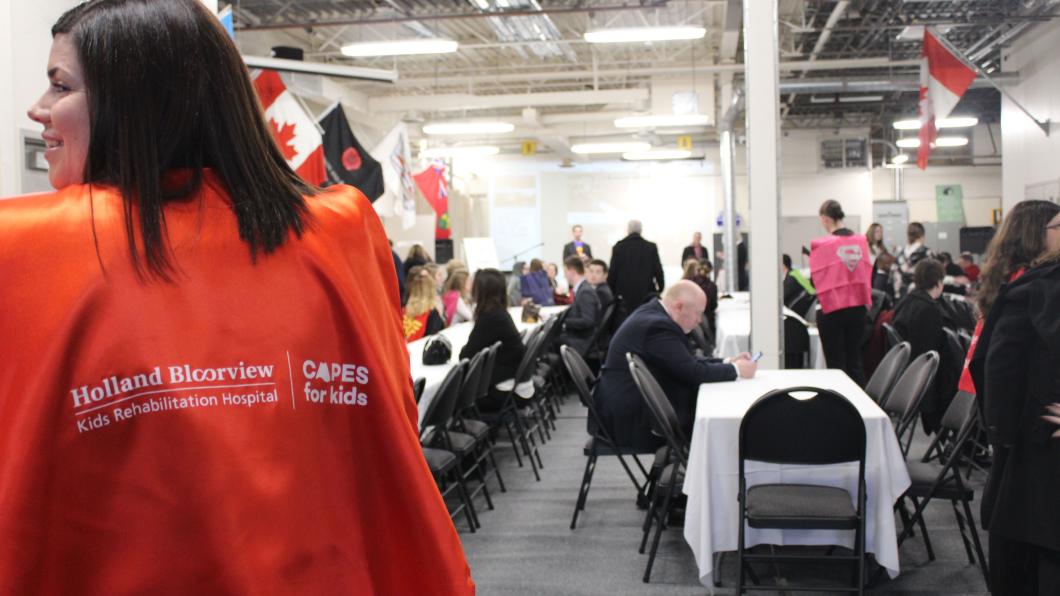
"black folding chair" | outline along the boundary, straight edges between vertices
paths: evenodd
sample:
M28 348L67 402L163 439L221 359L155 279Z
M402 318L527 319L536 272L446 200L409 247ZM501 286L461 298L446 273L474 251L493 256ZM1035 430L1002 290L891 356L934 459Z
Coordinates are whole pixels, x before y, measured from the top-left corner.
M903 339L894 326L890 323L883 323L881 326L885 334L886 346L888 350L889 350L903 341Z
M475 402L479 398L482 385L482 378L491 349L491 346L481 350L470 359L456 403L450 427L455 431L448 434L457 454L470 464L465 472L465 480L474 472L482 483L470 494L472 501L479 493L483 493L488 507L492 511L493 507L486 481L491 472L497 480L500 490L506 492L494 455L488 424L468 417Z
M452 408L458 395L466 364L463 361L451 368L443 380L433 398L428 404L420 425L421 448L431 472L439 486L443 499L454 491L460 504L450 511L451 517L455 518L462 510L465 515L471 532L475 532L478 520L465 485L459 457L445 446L435 447L429 446L448 422L452 412Z
M583 453L587 456L586 463L570 528L575 529L579 513L584 510L596 465L599 456L616 456L635 487L639 496L644 487L643 483L637 478L626 461L624 455L631 455L645 478L648 474L636 454L647 454L652 452L617 446L603 423L595 407L590 385L594 379L594 375L577 351L568 346L561 346L561 356L582 403L588 409L590 422L590 436L583 449Z
M912 361L898 379L885 401L881 406L894 422L896 433L903 455L907 455L915 430L915 423L920 411L920 407L925 394L931 388L939 363L938 353L932 350L921 355Z
M929 559L933 561L934 555L923 514L929 502L934 498L947 499L951 503L970 564L975 564L977 560L985 579L989 582L988 566L982 548L970 506L975 491L965 484L961 477L960 468L965 459L972 435L977 430L975 396L966 392L958 392L944 414L938 435L925 454L925 459L935 451L939 453L940 464L918 460L908 460L907 465L912 484L900 499L897 507L903 519L904 527L897 540L899 545L913 533L914 524L920 528ZM906 512L903 501L908 498L915 508L911 518ZM963 514L958 509L958 500L962 504ZM965 531L966 525L970 532L970 542Z
M890 349L880 362L872 376L868 381L865 387L865 391L877 404L882 406L886 401L892 389L900 374L905 370L910 357L911 347L908 342L900 342Z
M666 528L668 516L676 504L676 498L682 491L685 470L688 462L689 443L680 427L676 412L669 400L641 358L628 352L626 355L632 377L651 414L652 429L654 433L665 438L667 450L666 460L670 461L658 475L645 521L640 548L643 554L651 528L655 524L655 531L643 581L649 582L662 531Z
M804 369L809 368L810 341L807 326L801 321L789 315L784 315L783 319L784 331L784 349L785 369Z
M740 511L736 594L742 594L745 589L795 591L838 591L864 593L866 487L865 482L866 433L863 420L856 408L843 396L829 390L811 387L797 387L773 391L758 399L744 415L739 434L739 507ZM745 526L758 529L817 529L850 530L855 532L853 555L761 554L746 554ZM757 561L850 561L855 570L851 587L797 586L744 587L745 565ZM748 487L745 466L747 460L776 464L805 465L825 465L858 462L857 494L836 487L799 484L765 484ZM802 392L815 394L810 399L800 399Z
M516 456L517 464L522 467L522 459L519 454L520 446L529 460L536 480L540 481L539 469L543 466L531 429L527 423L527 418L533 415L533 411L525 414L522 410L534 395L524 398L518 392L520 387L532 382L534 370L544 337L540 333L536 333L527 346L514 378L505 382L503 390L507 391L503 406L497 414L490 417L495 423L504 425ZM505 383L511 383L509 388Z
M419 404L423 393L425 389L426 379L422 377L415 380L413 384L413 390L415 403Z

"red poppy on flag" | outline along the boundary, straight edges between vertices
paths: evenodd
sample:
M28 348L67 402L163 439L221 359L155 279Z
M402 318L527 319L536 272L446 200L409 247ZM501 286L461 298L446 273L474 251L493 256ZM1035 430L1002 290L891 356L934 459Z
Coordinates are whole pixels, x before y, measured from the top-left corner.
M320 186L326 179L325 161L321 134L313 120L287 88L276 71L263 70L254 78L254 86L265 112L266 119L280 150L290 167L304 180L310 184Z
M930 152L937 138L936 120L947 118L976 77L976 72L946 48L929 29L925 28L923 43L918 113L920 122L919 137L920 142L917 158L918 167L922 170L926 168Z

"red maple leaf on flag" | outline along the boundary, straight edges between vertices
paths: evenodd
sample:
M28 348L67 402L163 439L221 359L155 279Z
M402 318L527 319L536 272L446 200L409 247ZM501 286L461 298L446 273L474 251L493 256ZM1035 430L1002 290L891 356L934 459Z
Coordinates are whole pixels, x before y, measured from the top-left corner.
M295 137L295 126L291 123L286 123L280 128L276 121L270 118L269 123L271 129L274 137L280 149L284 156L285 160L289 161L297 155L297 151L292 144Z

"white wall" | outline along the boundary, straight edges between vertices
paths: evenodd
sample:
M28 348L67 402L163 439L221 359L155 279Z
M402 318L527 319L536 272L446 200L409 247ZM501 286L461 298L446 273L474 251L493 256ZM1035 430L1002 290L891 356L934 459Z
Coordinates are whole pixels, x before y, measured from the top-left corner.
M46 69L51 43L50 28L62 13L78 4L78 0L13 0L9 2L0 2L0 197L21 193L21 176L22 160L19 135L21 130L39 133L42 127L28 119L26 111L47 88Z
M1047 183L1055 189L1060 183L1060 78L1060 21L1054 20L1039 25L1016 41L1011 47L1003 52L1003 69L1007 71L1019 71L1020 84L1008 88L1009 92L1039 120L1053 120L1052 133L1047 137L1039 127L1009 101L1003 98L1002 107L1003 176L1004 182L1003 200L1006 211L1014 204L1024 199L1028 186Z

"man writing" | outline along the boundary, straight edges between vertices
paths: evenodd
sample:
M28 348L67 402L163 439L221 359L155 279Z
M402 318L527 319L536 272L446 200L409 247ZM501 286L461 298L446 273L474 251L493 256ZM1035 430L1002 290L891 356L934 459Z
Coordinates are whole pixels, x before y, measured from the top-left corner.
M651 432L651 416L630 374L625 353L631 352L641 357L673 405L682 427L690 437L699 384L754 377L758 365L745 353L726 361L694 357L685 335L699 324L706 306L707 297L699 286L689 280L682 280L669 288L661 299L652 300L636 309L614 335L593 396L601 418L617 445L650 451L660 446L663 440Z
M573 225L572 230L573 240L564 246L563 257L564 262L569 256L577 256L583 260L583 262L592 259L592 254L590 245L582 241L583 229L581 225Z

